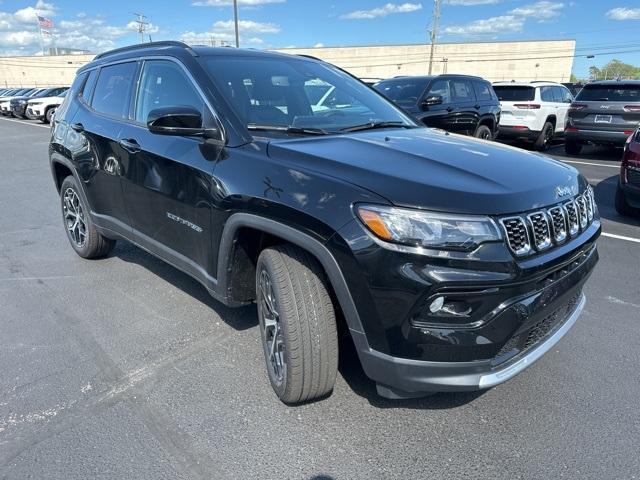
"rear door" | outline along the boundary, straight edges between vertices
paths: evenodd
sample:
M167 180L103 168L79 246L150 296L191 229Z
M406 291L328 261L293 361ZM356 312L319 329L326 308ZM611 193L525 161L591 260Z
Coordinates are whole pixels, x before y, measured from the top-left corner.
M554 87L554 97L556 101L557 107L557 117L556 132L564 132L567 122L567 118L568 110L570 105L573 101L573 97L569 89L563 86Z
M474 133L479 122L480 114L480 107L476 98L471 79L465 78L450 78L450 84L451 94L455 110L453 118L454 122L454 127L453 131L460 133L471 135Z
M73 153L78 172L84 182L84 189L99 224L116 231L127 230L128 218L124 203L121 181L122 176L126 174L129 168L125 152L118 142L123 124L128 118L138 63L133 61L104 66L90 73L78 102L78 108L69 127L82 139L77 150Z
M617 84L586 84L578 95L576 99L570 114L574 127L578 128L605 131L633 131L640 122L640 84L621 82Z
M184 269L200 275L215 263L211 246L212 189L211 176L220 148L209 145L201 138L150 133L146 125L149 113L155 109L176 106L190 106L202 112L205 125L213 118L201 92L183 66L177 60L163 59L144 60L138 85L138 90L132 117L133 122L125 125L119 135L119 143L127 150L125 154L130 168L122 181L134 236L151 251ZM210 277L214 272L207 272Z

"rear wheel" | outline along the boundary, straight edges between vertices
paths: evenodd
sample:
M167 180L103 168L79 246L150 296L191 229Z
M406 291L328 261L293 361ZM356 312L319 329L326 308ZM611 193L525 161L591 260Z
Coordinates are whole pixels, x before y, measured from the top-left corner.
M577 155L581 152L582 148L582 146L579 142L571 141L567 140L566 142L565 140L565 152L568 154L573 155Z
M492 140L493 138L491 130L488 126L484 125L480 125L477 129L474 134L474 137L486 140Z
M283 245L266 249L259 256L256 271L256 294L261 336L269 379L273 389L282 402L290 404L308 401L321 397L331 392L334 386L338 364L337 332L334 308L328 290L324 273L318 262L306 252L292 245Z
M544 151L548 150L553 140L554 134L554 125L550 122L546 122L540 134L536 140L534 144L534 148L539 151Z
M115 244L115 240L109 239L100 234L91 220L88 207L83 201L77 184L74 177L70 175L64 179L61 189L61 207L63 219L68 239L72 247L78 255L84 258L95 258L107 255L113 248Z
M621 215L626 216L631 216L638 213L638 211L629 205L626 199L623 191L619 184L616 189L615 200L615 208L617 212Z

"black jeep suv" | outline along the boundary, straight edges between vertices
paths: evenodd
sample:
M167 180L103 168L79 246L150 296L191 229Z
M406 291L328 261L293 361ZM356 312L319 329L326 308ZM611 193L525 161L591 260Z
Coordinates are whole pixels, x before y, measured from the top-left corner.
M376 382L380 394L394 399L436 391L487 389L514 376L550 349L572 327L584 305L583 286L597 261L596 241L601 229L593 194L584 178L573 168L540 155L420 126L385 98L336 67L314 59L265 52L192 47L175 42L158 42L111 51L82 67L54 119L49 152L54 182L60 194L63 220L72 248L85 259L108 255L117 239L126 239L194 277L225 305L238 306L255 302L269 380L280 399L290 404L323 396L333 389L338 363L338 333L341 325L353 340L365 373ZM339 107L318 109L308 96L320 84L336 89L342 101Z
M374 88L429 127L439 128L451 132L469 135L488 140L495 138L500 118L501 110L500 103L492 87L491 83L479 77L460 75L446 74L437 76L399 77L375 83Z

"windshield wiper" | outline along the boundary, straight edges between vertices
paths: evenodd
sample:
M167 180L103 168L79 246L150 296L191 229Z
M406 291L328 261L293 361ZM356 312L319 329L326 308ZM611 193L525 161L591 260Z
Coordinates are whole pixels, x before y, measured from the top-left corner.
M321 128L309 127L300 127L281 125L267 125L251 123L247 125L247 130L262 131L276 131L286 133L300 134L317 135L328 135L332 133Z
M413 126L400 121L381 121L379 122L371 122L364 124L347 127L340 129L340 131L345 132L353 132L360 131L377 129L382 128L392 128L396 127L405 128L416 128Z

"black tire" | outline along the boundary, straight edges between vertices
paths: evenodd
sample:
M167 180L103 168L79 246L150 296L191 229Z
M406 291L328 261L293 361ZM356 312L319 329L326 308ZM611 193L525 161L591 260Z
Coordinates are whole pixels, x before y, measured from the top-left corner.
M42 122L45 123L50 123L52 119L55 112L55 108L48 108L45 112L44 117L43 115Z
M96 258L106 256L113 248L115 244L115 240L109 239L99 233L92 222L89 214L89 210L83 199L76 181L74 177L70 175L64 179L60 191L61 207L62 215L66 233L72 247L78 255L84 258ZM84 236L81 232L81 225L84 225ZM78 226L71 231L72 224ZM78 213L72 213L73 209Z
M534 144L534 149L538 151L544 151L548 150L554 137L555 131L554 133L555 128L552 122L546 122L543 127L542 131L536 140Z
M573 141L567 141L569 140L565 141L565 150L566 154L573 155L579 155L582 149L582 145L580 143Z
M323 270L315 258L303 250L291 245L282 245L266 249L260 254L256 269L256 294L261 337L269 379L273 389L281 401L288 404L304 402L322 397L333 391L338 365L338 345L335 313ZM269 296L277 315L272 315L266 297ZM265 273L269 282L268 287L262 285ZM277 352L280 361L279 365L271 351ZM276 345L269 344L269 338Z
M488 126L484 125L480 125L477 129L474 134L474 137L486 140L493 140L493 137L491 129Z
M637 215L638 211L629 205L621 188L618 183L616 190L615 199L615 208L617 212L621 215L626 216L632 216Z

